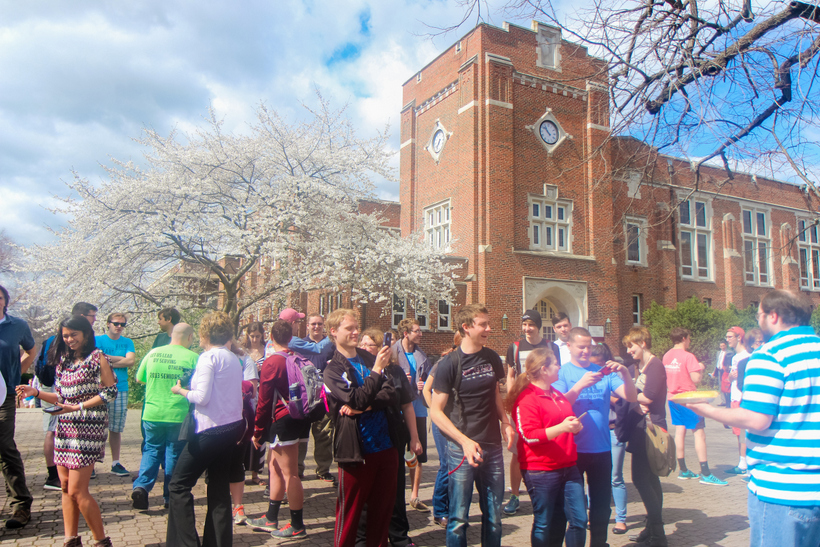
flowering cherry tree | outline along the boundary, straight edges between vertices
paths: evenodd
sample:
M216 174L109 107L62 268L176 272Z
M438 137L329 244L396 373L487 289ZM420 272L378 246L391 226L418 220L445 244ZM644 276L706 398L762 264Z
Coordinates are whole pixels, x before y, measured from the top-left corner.
M385 227L378 213L364 214L358 205L361 199L374 199L374 176L391 177L385 135L370 139L358 138L343 111L333 111L324 102L305 122L289 124L263 105L258 108L257 118L246 135L227 133L212 113L204 127L189 135L173 133L166 137L147 129L139 141L146 149L144 166L114 161L103 184L94 184L77 176L68 185L78 197L64 200L60 211L70 216L69 226L58 232L56 244L29 249L26 265L30 280L26 293L31 304L40 305L59 318L78 299L98 304L103 312L119 309L152 319L159 308L173 305L183 309L219 307L240 324L242 315L270 302L283 302L294 292L322 288L350 290L355 299L384 302L393 294L410 298L451 299L454 289L450 266L418 234L405 239Z

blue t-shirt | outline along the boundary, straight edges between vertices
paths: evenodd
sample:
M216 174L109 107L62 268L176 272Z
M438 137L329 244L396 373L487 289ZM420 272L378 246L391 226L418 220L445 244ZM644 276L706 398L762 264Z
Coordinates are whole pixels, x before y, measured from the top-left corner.
M581 392L573 406L573 410L576 416L589 412L581 421L584 427L575 437L577 452L582 453L599 453L611 451L611 436L609 426L610 394L624 384L619 374L613 373L605 376L597 383L588 387ZM598 372L602 367L592 364L585 368L577 366L569 361L561 366L559 373L559 379L553 384L554 388L563 393L567 393L587 372Z
M412 403L416 417L426 418L428 415L427 410L422 401L422 397L416 397ZM413 353L404 352L409 365L411 378L416 378L417 364ZM411 386L414 390L418 386Z
M384 411L380 410L376 411L370 411L366 411L359 415L358 423L362 441L364 454L370 454L379 452L393 447L389 433L387 417ZM360 386L364 384L364 379L370 375L370 370L361 362L360 358L356 357L348 360L354 369L356 375L357 381Z
M112 340L107 334L95 336L96 344L101 351L107 355L125 357L128 352L135 352L133 341L126 337L122 336L116 340ZM118 392L126 392L129 390L128 381L128 372L130 367L121 367L115 368L111 366L117 378L117 388Z

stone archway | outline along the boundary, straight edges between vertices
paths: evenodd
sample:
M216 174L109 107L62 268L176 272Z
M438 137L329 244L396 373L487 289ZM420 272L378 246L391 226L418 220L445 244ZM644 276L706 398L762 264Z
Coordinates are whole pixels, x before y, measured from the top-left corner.
M535 309L542 313L542 319L546 324L549 320L550 307L554 313L560 312L566 313L573 325L586 327L588 323L588 306L587 283L575 281L541 278L525 277L523 285L523 301L526 309ZM545 306L547 314L541 312L540 306L542 301L546 301Z

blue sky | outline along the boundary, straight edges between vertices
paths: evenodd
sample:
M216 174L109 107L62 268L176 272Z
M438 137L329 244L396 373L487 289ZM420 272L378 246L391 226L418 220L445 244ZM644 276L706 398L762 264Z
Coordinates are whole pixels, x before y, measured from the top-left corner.
M94 182L105 176L100 164L110 165L110 158L140 162L143 150L132 140L147 126L167 135L173 127L186 132L199 125L211 105L229 130L242 131L261 101L293 121L304 112L300 104L314 102L316 88L336 106L346 105L363 138L391 125L392 147L398 151L398 122L401 105L401 84L469 29L469 24L456 34L429 39L425 23L445 26L460 20L461 12L455 2L422 0L252 1L237 3L180 0L131 2L0 0L0 153L0 192L3 209L0 225L13 240L22 245L52 241L47 226L58 227L61 221L45 209L57 205L53 197L68 195L63 181L71 179L71 169ZM380 198L397 199L398 182L384 182L379 186Z

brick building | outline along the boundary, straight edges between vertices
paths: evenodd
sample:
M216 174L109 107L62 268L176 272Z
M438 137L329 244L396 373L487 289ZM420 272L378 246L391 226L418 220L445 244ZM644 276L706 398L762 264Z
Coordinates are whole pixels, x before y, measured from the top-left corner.
M694 296L719 309L731 303L740 308L755 304L772 288L800 289L820 304L820 242L810 197L800 186L708 166L702 167L697 176L687 161L664 155L633 138L610 136L606 63L589 55L585 48L562 39L560 30L534 21L531 27L478 25L404 83L401 115L400 202L364 201L359 205L366 212L380 211L387 229L400 229L403 236L421 231L429 244L443 250L458 266L458 294L454 306L441 302L352 303L348 292L314 291L295 296L290 304L305 311L326 314L339 307L357 307L363 327L390 328L406 317L417 317L426 332L421 346L434 355L452 344L453 312L469 301L486 303L491 314L490 346L502 353L520 334L520 317L524 309L537 308L545 319L544 335L554 338L548 317L564 311L576 326L585 326L617 352L620 338L654 301L667 307Z
M590 56L584 48L561 39L560 30L534 21L532 27L479 25L404 83L401 117L401 232L405 236L422 229L428 242L464 265L458 304L481 301L489 307L494 331L489 344L500 352L519 335L519 319L523 309L537 308L545 318L560 310L568 314L574 325L586 326L616 349L621 336L653 301L669 306L694 295L716 307L754 305L772 287L820 291L820 245L807 194L798 186L710 167L701 168L695 192L695 175L688 162L664 155L631 138L610 138L606 62ZM431 333L422 344L435 353L449 343L450 328L438 330L436 308L421 314ZM547 320L544 333L553 336Z

